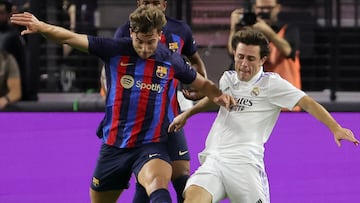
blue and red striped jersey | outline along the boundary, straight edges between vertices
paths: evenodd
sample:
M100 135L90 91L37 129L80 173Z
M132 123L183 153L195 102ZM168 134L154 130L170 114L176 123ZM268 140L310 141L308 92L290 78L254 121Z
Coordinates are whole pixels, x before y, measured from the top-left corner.
M185 22L171 18L167 16L166 18L167 22L162 31L163 31L161 39L161 42L167 46L171 50L180 54L190 57L196 52L198 48L193 38L191 29ZM117 39L125 37L130 37L130 30L129 32L130 25L129 21L123 25L116 30L114 37Z
M105 64L108 87L108 94L106 102L106 109L105 118L102 124L103 141L107 144L121 148L130 148L153 142L161 142L167 140L167 129L170 123L178 113L178 108L176 96L177 79L183 83L188 84L194 81L196 77L196 71L189 66L179 54L171 52L169 49L160 43L153 56L148 59L141 59L134 50L130 38L112 39L89 36L89 52L101 58Z

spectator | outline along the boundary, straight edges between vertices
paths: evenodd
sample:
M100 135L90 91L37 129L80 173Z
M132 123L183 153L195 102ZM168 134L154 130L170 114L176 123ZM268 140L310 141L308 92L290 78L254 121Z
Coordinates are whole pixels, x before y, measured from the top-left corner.
M270 48L271 52L267 61L264 65L264 71L276 72L282 77L301 90L300 62L299 57L299 49L300 37L298 28L294 25L289 23L285 24L279 21L278 16L281 10L281 5L275 0L255 0L255 4L248 6L251 9L237 9L232 12L231 17L231 25L228 43L228 50L231 56L233 55L233 51L231 47L231 39L235 32L242 28L244 26L250 26L264 33L271 43L270 44ZM230 70L235 68L231 65ZM255 15L251 15L253 11Z
M22 95L22 100L37 100L37 92L33 90L35 89L31 84L34 79L30 77L30 71L28 70L28 66L26 58L26 48L24 39L20 36L17 28L13 26L9 23L9 18L12 12L12 3L7 0L0 0L0 50L8 53L14 56L18 65L20 72L21 83Z
M21 91L21 82L19 70L17 63L14 57L10 54L1 51L0 56L0 110L6 108L7 105L15 102L21 99L22 92Z

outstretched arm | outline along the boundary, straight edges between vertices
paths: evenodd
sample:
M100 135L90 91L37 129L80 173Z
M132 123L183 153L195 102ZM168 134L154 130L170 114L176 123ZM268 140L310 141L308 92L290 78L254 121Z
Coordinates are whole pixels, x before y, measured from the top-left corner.
M215 105L214 103L210 101L208 97L205 97L202 99L191 108L187 110L175 117L171 124L169 126L168 131L171 132L175 131L176 132L179 130L186 124L187 120L187 119L196 114L207 110L211 107Z
M198 73L196 79L189 85L195 89L206 96L213 102L218 105L223 106L227 109L230 109L230 106L234 105L236 103L233 97L227 94L224 94L213 82L208 79L206 79Z
M310 97L309 96L305 96L299 100L298 105L303 109L309 113L328 127L333 134L334 136L335 141L340 148L341 144L340 141L345 140L347 140L354 143L355 145L359 145L359 140L356 139L353 133L350 129L344 128L337 122L325 108Z
M67 44L74 48L84 52L88 52L88 40L87 35L79 34L70 31L64 28L57 26L48 24L44 22L38 20L35 16L27 12L23 12L25 13L13 14L11 18L10 17L11 23L26 27L26 29L21 32L22 35L36 33L40 33L46 38L59 44Z

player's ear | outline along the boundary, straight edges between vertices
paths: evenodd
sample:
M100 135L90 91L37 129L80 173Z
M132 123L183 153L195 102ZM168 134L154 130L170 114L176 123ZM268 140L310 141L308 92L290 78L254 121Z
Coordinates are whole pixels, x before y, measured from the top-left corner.
M261 58L261 65L262 65L267 61L268 57L269 56L265 56Z
M163 33L163 31L160 31L159 34L159 40L161 40L161 37Z
M129 28L129 35L131 39L132 37L132 30L133 29Z

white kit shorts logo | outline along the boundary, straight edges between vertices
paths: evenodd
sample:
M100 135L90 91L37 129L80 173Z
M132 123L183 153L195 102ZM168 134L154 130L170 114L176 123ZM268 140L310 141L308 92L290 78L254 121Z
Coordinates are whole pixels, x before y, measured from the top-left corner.
M134 83L134 78L131 76L129 75L125 75L121 77L120 82L122 86L126 89L129 89L133 87Z

